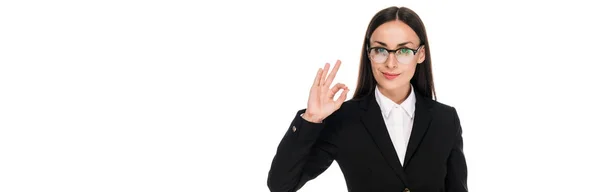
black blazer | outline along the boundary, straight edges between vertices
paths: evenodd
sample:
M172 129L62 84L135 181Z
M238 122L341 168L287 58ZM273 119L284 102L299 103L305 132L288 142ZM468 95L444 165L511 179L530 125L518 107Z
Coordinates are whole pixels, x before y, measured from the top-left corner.
M467 192L467 167L463 150L462 130L456 110L452 107L424 97L415 92L416 100L415 118L404 161L405 165L401 165L389 135L378 104L373 93L361 100L348 100L336 111L321 123L312 123L303 119L300 114L304 113L305 109L299 110L292 121L278 147L269 172L267 185L271 191L295 191L299 189L308 181L315 178L323 172L336 160L344 176L348 191L357 192L377 192L381 191L408 192Z

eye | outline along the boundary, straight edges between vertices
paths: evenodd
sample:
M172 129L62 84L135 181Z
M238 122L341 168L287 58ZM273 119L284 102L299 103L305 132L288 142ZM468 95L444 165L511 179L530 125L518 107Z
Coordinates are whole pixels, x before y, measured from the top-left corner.
M401 48L399 51L400 54L403 55L408 55L413 53L411 49L407 48Z
M375 48L376 53L379 54L385 53L388 51L386 49L382 48Z

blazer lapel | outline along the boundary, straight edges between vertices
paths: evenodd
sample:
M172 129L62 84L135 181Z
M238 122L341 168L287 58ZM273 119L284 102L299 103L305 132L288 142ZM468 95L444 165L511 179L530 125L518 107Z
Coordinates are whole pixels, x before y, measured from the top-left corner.
M361 116L361 120L364 125L367 129L385 159L389 165L405 184L407 181L397 154L395 150L391 140L381 113L379 106L376 101L373 94L372 94L365 99L366 100L361 101L361 107L367 111Z
M428 129L430 124L431 119L430 104L430 99L423 97L415 91L416 100L417 98L415 109L415 115L413 125L406 152L404 163L404 168L406 168L417 149Z

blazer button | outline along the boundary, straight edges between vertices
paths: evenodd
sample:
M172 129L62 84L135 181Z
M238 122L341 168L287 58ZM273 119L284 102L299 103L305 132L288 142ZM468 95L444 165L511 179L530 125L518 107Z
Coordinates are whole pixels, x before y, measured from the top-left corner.
M405 188L403 192L409 192L411 191L407 188Z
M293 133L294 131L295 133L297 129L294 125L292 128Z

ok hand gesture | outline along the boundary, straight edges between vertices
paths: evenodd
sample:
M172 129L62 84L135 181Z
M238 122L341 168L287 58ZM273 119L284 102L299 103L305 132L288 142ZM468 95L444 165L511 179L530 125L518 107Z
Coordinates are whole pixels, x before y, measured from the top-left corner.
M308 121L315 123L320 123L324 119L340 108L343 102L346 100L347 94L349 90L345 84L338 83L334 86L330 88L331 84L332 83L341 64L341 61L338 60L332 70L330 75L326 75L329 71L330 64L326 63L323 69L319 69L315 78L312 86L310 92L307 109L305 113L301 116ZM333 97L342 89L344 90L339 97L335 101Z

